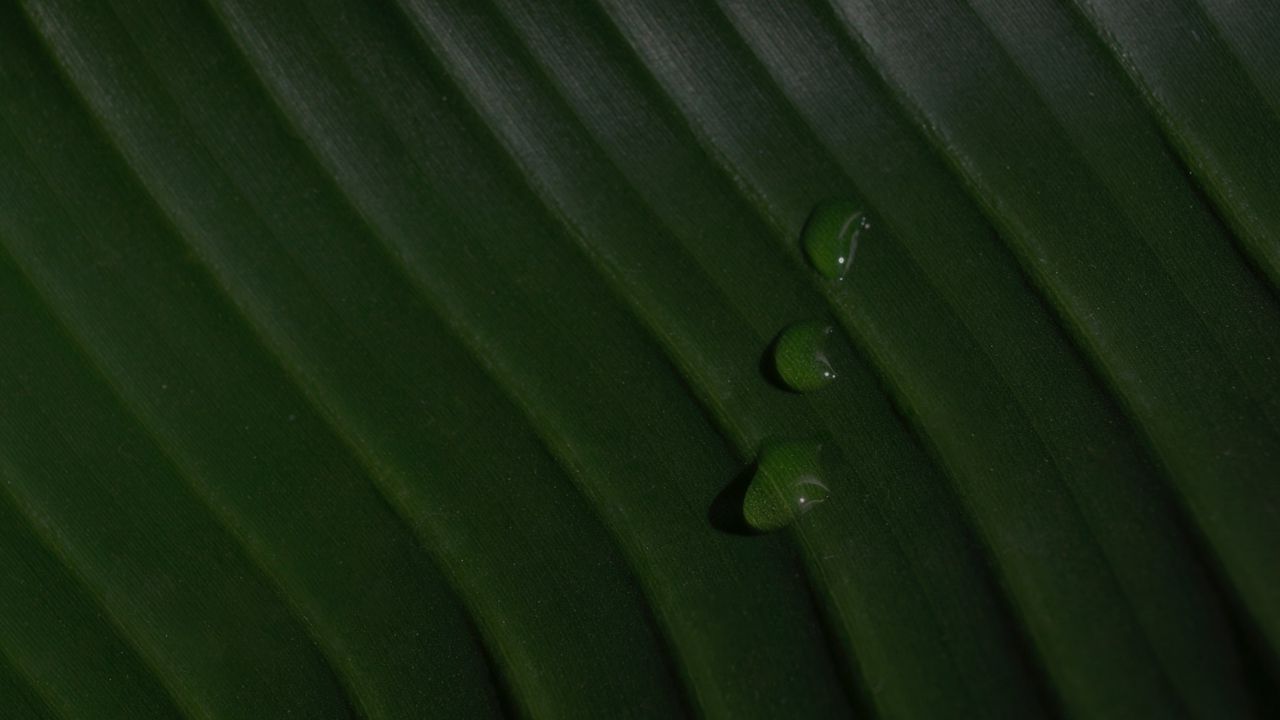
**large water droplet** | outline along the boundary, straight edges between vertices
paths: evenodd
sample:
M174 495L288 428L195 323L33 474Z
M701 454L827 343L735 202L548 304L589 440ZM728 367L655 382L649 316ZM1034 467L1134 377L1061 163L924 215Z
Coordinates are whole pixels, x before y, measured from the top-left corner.
M834 328L826 323L811 321L795 324L785 329L776 340L773 349L773 361L778 376L786 386L798 392L809 392L822 388L835 379L836 375L828 358L827 347Z
M860 237L870 226L870 221L865 211L852 200L834 199L819 202L812 211L803 228L801 239L803 248L813 266L827 278L838 280L846 276L852 266Z
M825 481L820 444L812 441L769 441L760 451L755 472L746 491L743 502L743 516L752 528L766 532L776 530L787 526L829 497L829 491Z

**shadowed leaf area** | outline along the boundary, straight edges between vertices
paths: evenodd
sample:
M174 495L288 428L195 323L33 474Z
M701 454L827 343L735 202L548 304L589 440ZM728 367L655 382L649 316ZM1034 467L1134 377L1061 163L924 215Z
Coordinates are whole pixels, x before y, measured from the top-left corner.
M1280 3L1228 0L21 0L0 4L0 718L194 718L1253 718L1280 712Z

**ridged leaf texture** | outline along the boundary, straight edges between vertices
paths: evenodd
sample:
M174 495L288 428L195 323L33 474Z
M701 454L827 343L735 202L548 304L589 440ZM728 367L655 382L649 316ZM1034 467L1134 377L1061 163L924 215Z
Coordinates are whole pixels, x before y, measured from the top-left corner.
M1258 0L24 0L0 4L0 716L88 718L674 718L1245 718L1280 713L1280 5Z

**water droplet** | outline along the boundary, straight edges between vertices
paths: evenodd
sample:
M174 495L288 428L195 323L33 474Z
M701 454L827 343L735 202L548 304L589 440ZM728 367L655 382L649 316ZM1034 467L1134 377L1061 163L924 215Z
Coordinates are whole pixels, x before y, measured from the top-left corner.
M746 491L743 501L743 516L752 528L766 532L786 527L829 497L829 490L825 482L820 444L812 441L775 441L766 442L760 452L755 472Z
M778 336L773 348L773 360L778 377L788 387L798 392L809 392L822 388L837 377L828 358L827 346L834 329L831 325L816 321L810 321L795 324L787 328Z
M851 268L860 237L871 225L865 210L851 200L834 199L822 201L816 205L806 222L801 235L802 245L810 261L819 272L829 279L838 280L844 278Z

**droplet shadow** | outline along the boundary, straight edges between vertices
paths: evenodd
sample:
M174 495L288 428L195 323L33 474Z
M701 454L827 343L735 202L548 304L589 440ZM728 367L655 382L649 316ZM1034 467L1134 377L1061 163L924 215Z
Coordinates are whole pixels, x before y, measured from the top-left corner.
M718 530L727 534L742 536L754 536L764 534L749 525L744 514L744 502L747 490L756 471L756 463L753 462L738 474L715 498L711 504L708 514L709 523Z
M759 372L769 385L791 394L799 394L788 386L779 372L775 359L778 344L781 340L781 333L769 342L759 360Z

